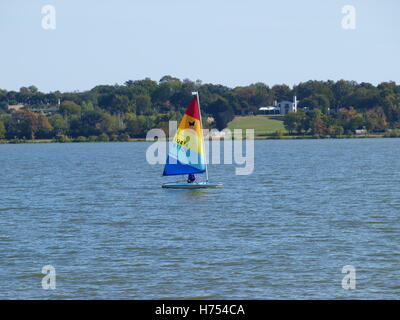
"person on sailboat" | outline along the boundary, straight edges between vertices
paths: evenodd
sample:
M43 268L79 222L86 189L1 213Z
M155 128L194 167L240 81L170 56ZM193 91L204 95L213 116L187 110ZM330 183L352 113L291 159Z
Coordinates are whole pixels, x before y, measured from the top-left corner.
M188 183L192 183L196 182L196 178L195 174L189 174L188 177L187 181Z

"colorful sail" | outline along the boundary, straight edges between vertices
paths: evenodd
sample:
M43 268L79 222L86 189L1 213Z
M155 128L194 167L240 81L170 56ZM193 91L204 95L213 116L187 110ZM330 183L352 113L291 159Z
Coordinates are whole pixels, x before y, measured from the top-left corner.
M169 152L163 174L164 176L173 175L181 175L193 173L202 173L206 171L205 159L204 156L202 130L201 125L199 108L197 96L194 96L181 121L173 139L169 144Z

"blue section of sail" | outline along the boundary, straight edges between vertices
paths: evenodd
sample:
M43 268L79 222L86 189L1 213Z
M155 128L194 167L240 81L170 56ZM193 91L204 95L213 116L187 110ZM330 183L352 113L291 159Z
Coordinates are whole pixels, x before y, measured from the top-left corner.
M201 168L205 167L204 163L205 163L203 154L200 154L183 146L179 145L174 142L170 142L169 145L169 155L172 159L176 159L183 164L187 164L191 166L193 166L200 169Z
M164 168L163 176L174 175L181 175L193 173L193 174L206 172L205 171L205 165L203 164L199 164L193 165L185 164L174 158L169 155L168 154L167 161L167 162Z

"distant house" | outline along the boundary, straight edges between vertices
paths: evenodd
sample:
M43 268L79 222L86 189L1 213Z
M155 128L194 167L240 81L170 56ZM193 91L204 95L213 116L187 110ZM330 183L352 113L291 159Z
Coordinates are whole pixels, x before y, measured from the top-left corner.
M8 110L15 111L17 111L23 108L25 106L22 104L19 104L15 105L8 105Z
M263 114L280 114L280 108L273 106L269 106L267 107L263 107L259 108L259 112Z
M226 132L224 131L219 131L214 129L209 131L206 137L208 138L217 139L221 139L225 137L226 136Z
M289 101L282 101L278 103L277 102L277 106L280 110L280 114L283 115L287 114L289 112L297 112L297 101L295 96L293 102Z
M59 107L57 106L50 106L52 107L38 108L32 108L31 111L37 113L41 113L39 114L46 115L56 113L59 111Z
M297 107L298 101L295 95L293 101L282 101L278 103L277 101L274 101L274 105L272 106L263 107L259 108L259 112L265 114L277 114L284 115L288 113L289 112L297 112Z
M355 129L355 134L358 135L365 135L367 134L367 130L365 129L357 129L356 131Z

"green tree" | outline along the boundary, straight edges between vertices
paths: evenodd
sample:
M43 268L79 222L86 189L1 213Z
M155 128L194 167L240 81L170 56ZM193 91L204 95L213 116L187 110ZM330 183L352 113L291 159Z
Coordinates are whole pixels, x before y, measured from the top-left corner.
M152 106L150 97L145 95L138 95L135 100L136 110L137 114L142 115L147 115L151 114L151 106Z
M7 135L13 137L23 138L30 139L35 139L36 133L40 139L48 136L51 130L53 129L48 120L45 116L34 113L28 110L20 110L13 113L11 118L7 124Z
M152 97L153 101L160 104L165 104L167 103L174 92L172 87L169 82L163 82L165 83L161 83L154 91Z
M16 125L17 131L17 137L21 138L34 139L34 135L37 131L39 126L38 119L36 114L30 111L26 110L20 110L14 113L12 118L15 124L18 124Z
M295 131L299 134L300 134L307 130L306 125L307 118L303 110L299 110L298 112L290 112L284 115L284 124L287 131L291 134Z
M32 93L37 93L39 91L37 87L33 85L32 85L28 87L28 90Z
M326 129L326 133L331 136L334 137L339 137L343 135L344 131L343 127L340 125L329 125Z
M339 80L331 85L331 89L333 93L334 97L334 106L335 110L338 110L343 107L349 106L349 101L348 103L349 98L352 94L354 91L356 87L356 83L351 81Z
M173 77L169 75L166 75L162 77L159 81L160 83L171 82L181 82L180 79Z
M52 136L50 135L53 129L53 128L48 119L46 116L40 114L38 115L37 116L38 126L36 134L37 136L37 138L49 138Z
M101 142L108 142L110 140L108 135L105 133L101 133L103 134L100 134L96 140L96 141Z
M100 110L90 111L85 113L79 118L75 118L71 121L70 126L70 134L74 137L83 136L88 137L92 136L96 136L102 133L100 127L101 129L101 122L103 119L103 112Z
M7 91L5 90L0 89L0 114L6 112L7 112L8 101L7 96Z
M287 131L291 134L293 133L297 126L297 124L296 113L292 112L288 112L290 113L285 114L284 119L284 125Z
M328 113L328 112L330 108L330 104L329 100L325 95L319 94L312 94L312 95L306 98L301 100L299 103L299 108L307 108L310 110L318 109L322 111L324 113Z
M98 103L101 108L106 110L112 114L118 115L129 111L130 106L130 102L128 97L124 95L114 94L104 94L99 97L99 99Z
M67 118L73 116L79 116L81 113L81 107L77 104L75 102L66 100L67 101L63 101L60 105L59 111L63 116Z
M351 108L340 108L338 118L339 116L339 121L342 126L347 134L351 134L354 130L359 129L366 125L365 121L362 115L357 112L353 107L349 107Z
M229 105L225 98L218 98L218 99L209 105L209 109L215 120L215 124L218 130L222 130L226 128L228 123L233 120L234 116L234 113L232 108L230 104Z
M324 96L328 99L329 103L330 104L334 102L334 95L331 88L332 84L328 82L309 80L311 81L303 82L305 83L300 83L296 86L294 87L294 91L300 101L313 95L320 95Z
M6 130L3 122L0 118L0 139L1 139L5 138Z
M157 126L151 118L152 117L146 116L148 117L142 116L138 116L134 114L130 113L131 114L126 114L125 120L126 126L125 130L128 135L133 138L141 138L145 137L148 131L152 128Z
M98 122L96 126L100 131L101 132L110 135L117 132L119 127L117 118L107 113L103 113L101 118L99 122Z
M142 95L151 96L154 90L157 88L158 84L156 81L150 79L150 78L146 78L142 80L137 80L135 81L129 80L125 82L125 85L131 89L130 91L136 96L137 95Z
M312 135L319 137L324 134L326 128L323 115L320 109L314 109L307 114L307 123L306 127L310 129Z
M290 87L284 84L279 84L281 85L274 85L271 89L271 93L273 97L274 100L281 101L287 100L291 101L293 97L293 92Z
M400 93L395 93L394 90L383 86L383 91L381 92L381 96L380 101L384 109L384 111L387 117L388 122L390 122L393 127L396 123L400 122Z
M272 99L273 95L270 90L268 86L263 83L258 83L247 86L236 87L232 90L230 100L230 104L235 107L234 111L239 114L253 113L253 114L257 113L258 109L263 106L265 106L272 103Z
M381 107L377 107L366 111L364 115L365 119L366 128L370 131L384 131L388 125L386 115L383 108Z
M49 121L53 129L55 135L60 134L65 134L65 133L68 129L68 124L66 120L59 114L55 114L49 118Z

